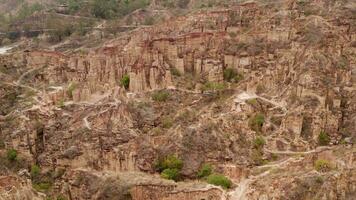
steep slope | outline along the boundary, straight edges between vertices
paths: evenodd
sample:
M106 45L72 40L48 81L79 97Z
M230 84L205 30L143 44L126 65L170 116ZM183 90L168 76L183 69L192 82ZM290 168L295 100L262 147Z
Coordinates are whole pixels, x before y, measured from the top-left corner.
M303 1L251 2L236 4L226 9L211 8L180 17L149 27L140 27L124 33L100 47L71 54L41 50L21 51L0 56L1 88L1 136L3 161L9 149L16 149L23 162L18 168L5 165L2 174L6 176L17 176L19 170L35 164L41 167L40 175L29 174L35 189L50 196L63 195L70 199L115 199L115 194L124 194L121 199L266 199L352 199L355 194L355 131L356 127L355 70L355 43L356 35L354 5L351 1L336 2L326 0L322 1ZM199 169L206 163L213 165L216 172L223 174L233 180L233 188L226 190L208 185L203 181L195 182ZM157 162L174 154L184 162L180 172L181 183L161 180L157 174Z

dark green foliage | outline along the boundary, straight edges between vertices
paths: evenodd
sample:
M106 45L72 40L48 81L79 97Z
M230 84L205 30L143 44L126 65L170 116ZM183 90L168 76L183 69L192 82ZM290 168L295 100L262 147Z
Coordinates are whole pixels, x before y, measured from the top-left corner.
M231 180L230 180L226 177L222 175L218 174L212 174L207 177L207 182L210 184L217 185L215 186L220 186L226 189L230 188L232 184Z
M180 170L182 169L183 165L183 161L173 155L169 155L163 159L158 160L155 165L156 170L160 172L161 172L161 177L167 179L171 180L178 181L180 177Z
M157 91L152 94L152 99L157 102L164 102L168 99L170 95L169 92L163 90L161 91Z
M180 170L173 168L175 169L171 169L169 168L164 170L163 170L161 174L161 177L166 179L171 180L178 181L180 176L179 171Z
M93 0L91 7L92 7L91 10L92 15L99 18L108 19L113 18L117 10L118 5L116 0Z
M254 148L259 149L261 149L266 143L263 137L259 136L255 138L253 142Z
M197 177L202 178L206 177L212 174L213 170L213 167L209 164L204 164L198 172L197 175Z
M238 82L243 78L242 75L238 74L239 73L235 70L237 69L232 68L228 68L224 70L223 75L225 81L229 82L233 82L237 83Z
M81 0L68 0L67 2L69 10L70 13L74 13L79 10L82 5L83 7L83 1Z
M117 17L122 17L138 9L143 8L149 5L149 0L124 0L120 1L114 0L93 0L91 7L91 13L96 17L106 19L111 19Z
M7 159L10 161L15 161L17 158L18 154L17 150L13 149L11 149L7 151Z
M178 169L178 170L182 169L183 165L183 161L178 158L177 157L173 155L169 155L162 160L158 160L158 162L156 162L156 167L155 165L156 170L160 171L160 172L166 169Z
M249 125L251 129L257 132L261 132L262 131L262 127L264 123L265 119L263 114L256 114L255 116L251 117L249 121Z
M32 165L31 167L31 171L30 174L31 172L31 177L34 178L36 178L40 175L41 171L40 167L37 165Z
M179 76L177 77L181 76L181 74L179 70L177 68L173 67L169 69L171 70L170 71L173 76Z
M120 85L124 87L126 90L129 89L130 82L130 78L129 75L124 75L120 81Z
M329 144L330 140L329 136L326 132L322 131L321 131L318 137L318 142L320 146L325 146Z

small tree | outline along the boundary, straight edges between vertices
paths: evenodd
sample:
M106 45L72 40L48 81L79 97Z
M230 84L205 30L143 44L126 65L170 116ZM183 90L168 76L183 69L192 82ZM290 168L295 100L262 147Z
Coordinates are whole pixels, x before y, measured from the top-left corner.
M208 176L212 174L213 170L212 166L209 164L204 164L198 172L197 175L199 178L203 178Z
M32 165L31 168L31 174L30 172L32 179L37 178L40 174L41 170L39 166L37 165Z
M157 102L163 102L167 100L169 98L170 94L166 91L157 91L152 94L152 99Z
M172 169L168 168L168 169L163 170L161 174L161 177L166 179L171 180L178 181L179 179L179 170L177 169Z
M129 75L124 75L120 81L120 85L126 89L126 90L129 89L130 82L130 78Z
M266 142L264 138L260 136L259 136L255 138L253 142L253 145L255 149L260 149L264 146Z
M242 79L243 79L243 76L236 71L236 69L232 68L226 68L223 72L223 76L225 81L229 82L233 82L237 83L238 82Z
M17 150L13 149L11 149L7 151L7 159L10 161L15 161L17 158L18 154Z
M329 136L326 132L322 131L321 131L318 137L318 142L320 146L325 146L329 144L330 140Z
M263 125L265 120L265 118L263 114L256 114L255 116L251 117L249 121L249 125L251 129L257 132L261 132L262 130Z

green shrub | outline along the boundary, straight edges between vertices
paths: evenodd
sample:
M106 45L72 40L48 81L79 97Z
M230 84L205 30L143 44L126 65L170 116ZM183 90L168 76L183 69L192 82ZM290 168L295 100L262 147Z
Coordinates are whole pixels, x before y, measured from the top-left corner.
M162 124L163 128L171 128L173 125L173 120L171 118L167 117L168 118L164 118L162 121Z
M64 108L65 107L65 103L64 99L60 99L58 102L58 104L57 104L59 108Z
M203 178L208 176L212 174L213 170L212 166L209 164L204 164L198 172L197 175L199 178Z
M265 119L264 115L262 114L256 114L255 116L251 117L249 121L249 125L251 129L257 132L261 132L262 131L262 127L264 123Z
M120 81L120 85L126 89L126 90L129 89L130 82L130 78L129 75L124 75Z
M31 177L34 178L38 177L40 174L41 170L39 166L37 165L32 165L31 167L31 171L30 174L31 172Z
M18 153L17 150L13 149L11 149L7 151L7 158L9 161L13 161L17 160Z
M318 137L318 142L320 146L325 146L329 144L330 140L329 136L326 132L322 131L321 131Z
M220 186L226 189L231 187L232 183L231 180L230 180L226 177L222 175L218 174L212 174L207 177L207 182L210 184L217 185L215 186Z
M202 88L203 91L215 91L224 90L226 88L225 84L221 83L213 82L208 82L204 84Z
M255 149L261 149L266 143L265 139L263 137L259 136L255 138L253 142L253 145Z
M322 172L328 171L332 169L332 167L329 161L327 160L321 159L317 159L319 160L315 161L314 166L317 171L321 171Z
M42 182L40 183L33 184L33 188L37 191L42 192L47 192L49 189L50 191L50 189L52 185L50 183Z
M91 7L91 11L92 15L98 18L106 19L110 19L114 17L116 12L117 12L117 2L114 0L93 0Z
M234 82L236 83L243 79L243 76L236 71L236 69L232 68L226 68L223 72L223 76L225 81L230 82Z
M152 94L152 99L157 102L162 102L166 101L169 97L170 96L169 92L165 91L161 90L163 91L157 91Z
M72 99L73 97L73 92L76 88L78 86L74 83L71 83L68 87L66 92L68 97Z
M156 164L155 168L159 171L162 171L166 169L178 169L178 170L182 169L183 165L183 161L178 158L177 157L173 155L169 155L162 160L162 159L157 161Z
M173 76L179 76L177 77L181 76L181 74L179 70L177 68L173 67L169 69L171 70L170 71Z
M163 170L161 174L161 177L166 179L171 180L178 181L179 179L179 170L174 168L172 169L168 168L168 169Z

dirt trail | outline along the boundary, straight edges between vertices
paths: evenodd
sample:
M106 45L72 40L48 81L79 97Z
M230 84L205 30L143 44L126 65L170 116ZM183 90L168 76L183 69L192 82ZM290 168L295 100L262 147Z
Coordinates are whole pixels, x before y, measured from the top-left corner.
M271 168L269 169L263 173L256 176L251 176L241 181L240 182L235 190L228 193L228 200L244 200L248 198L246 196L249 189L250 184L259 179L269 174L272 169L276 168L280 168L292 162L298 162L302 160L302 158L295 157L291 157L285 160L282 160L279 162L261 166L257 167L258 168ZM265 149L266 152L280 154L305 154L318 153L322 151L327 150L334 149L331 147L319 147L313 150L302 152L282 151L275 151L267 150Z

